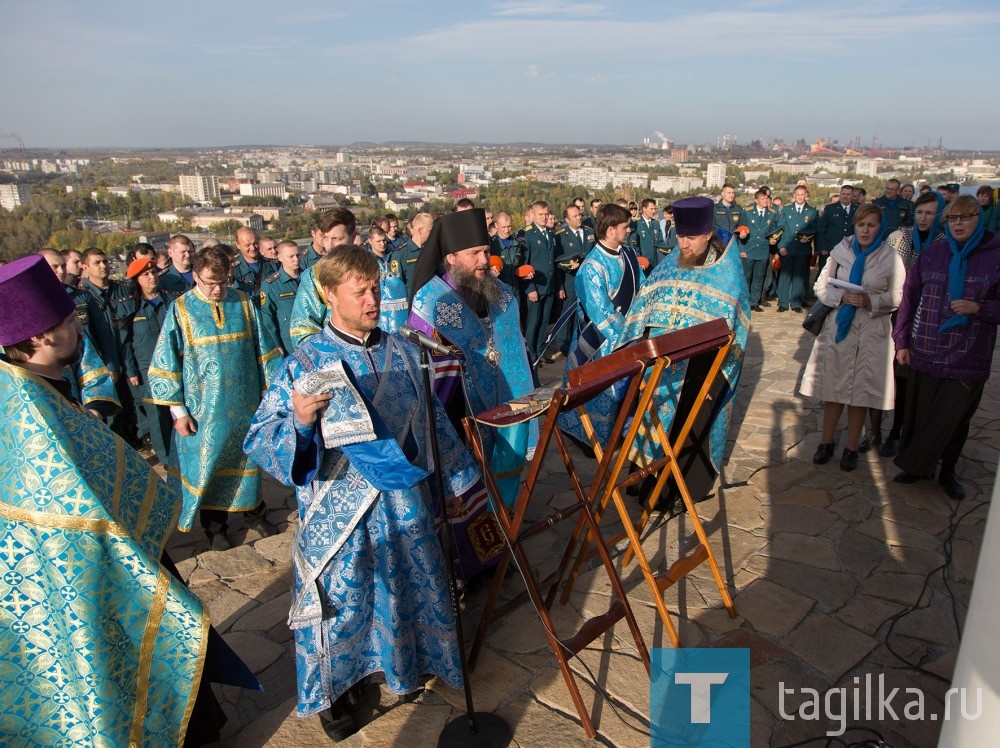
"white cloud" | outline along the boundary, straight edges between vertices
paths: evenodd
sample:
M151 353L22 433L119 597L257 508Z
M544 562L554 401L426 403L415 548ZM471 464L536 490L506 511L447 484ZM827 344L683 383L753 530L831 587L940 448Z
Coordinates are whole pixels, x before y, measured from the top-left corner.
M533 64L527 66L525 73L527 77L532 78L539 78L539 73L538 66Z

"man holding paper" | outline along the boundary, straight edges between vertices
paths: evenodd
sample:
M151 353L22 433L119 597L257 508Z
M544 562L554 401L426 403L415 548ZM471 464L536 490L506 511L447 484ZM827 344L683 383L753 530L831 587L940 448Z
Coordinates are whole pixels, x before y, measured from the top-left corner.
M300 523L293 552L293 598L289 620L295 636L299 716L319 713L328 736L341 740L359 729L349 706L364 678L381 673L390 691L403 695L420 690L422 675L434 674L456 690L463 686L444 556L435 534L435 508L425 479L433 469L417 347L379 329L379 267L374 255L359 247L345 246L323 257L313 268L329 307L329 321L285 360L252 421L243 449L249 456L280 481L297 489ZM478 471L439 404L434 410L449 509L480 479Z

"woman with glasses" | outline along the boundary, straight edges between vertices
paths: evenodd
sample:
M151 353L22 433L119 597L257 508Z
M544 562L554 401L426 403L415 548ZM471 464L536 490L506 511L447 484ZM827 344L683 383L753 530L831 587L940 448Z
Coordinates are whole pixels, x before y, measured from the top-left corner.
M846 237L831 250L828 260L814 286L816 298L837 310L829 314L810 354L800 389L801 394L822 399L824 406L821 440L813 457L814 464L824 464L833 456L836 427L846 404L847 408L847 437L840 464L841 470L852 471L857 467L860 438L868 409L891 410L894 397L890 314L897 309L905 277L904 265L895 250L883 240L884 226L881 208L867 203L856 210L853 236Z
M980 205L975 197L965 195L957 197L945 210L945 240L933 243L922 251L907 275L894 333L897 362L911 367L899 454L894 462L902 471L893 480L902 484L933 477L938 463L942 464L937 478L950 498L963 499L966 491L956 476L956 466L968 435L969 425L979 405L985 381L989 379L1000 314L1000 235L988 232Z

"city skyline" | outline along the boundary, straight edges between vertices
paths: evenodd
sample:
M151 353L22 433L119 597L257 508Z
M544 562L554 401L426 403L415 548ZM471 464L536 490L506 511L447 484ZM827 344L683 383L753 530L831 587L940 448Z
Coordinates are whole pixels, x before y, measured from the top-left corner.
M170 9L112 1L95 6L52 0L10 7L0 35L0 58L8 74L0 85L0 149L16 146L15 134L29 148L142 147L185 148L248 144L278 145L402 141L636 145L660 132L680 143L713 143L726 133L745 143L755 138L860 140L866 147L875 134L887 146L943 144L954 149L1000 150L992 126L1000 107L981 68L1000 27L1000 10L980 0L947 12L930 3L840 3L833 13L795 2L736 2L693 10L626 1L616 3L531 0L470 4L439 2L421 8L404 2L301 4L286 9L262 2L176 3Z

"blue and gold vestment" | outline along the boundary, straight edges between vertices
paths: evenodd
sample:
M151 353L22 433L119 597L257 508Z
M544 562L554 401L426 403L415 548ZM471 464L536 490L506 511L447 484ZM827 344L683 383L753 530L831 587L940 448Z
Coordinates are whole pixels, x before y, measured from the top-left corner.
M63 397L42 378L0 359L0 540L0 743L6 746L50 745L87 746L101 745L172 746L181 745L199 686L210 624L199 600L158 562L179 510L176 496L137 453L80 407Z
M616 345L622 346L642 337L649 327L651 336L690 327L719 318L725 319L736 337L723 363L721 372L727 386L722 396L725 405L712 423L710 441L712 462L717 470L721 467L725 450L727 432L749 330L750 302L736 239L732 238L722 255L710 264L694 267L685 267L679 263L681 252L673 252L664 259L646 281L632 304ZM687 361L672 364L663 374L654 399L663 428L669 433L687 369ZM662 456L660 448L642 436L637 443L648 458L656 459Z
M220 302L207 301L196 288L180 297L168 311L148 372L151 401L158 405L186 407L196 424L197 434L184 437L173 431L168 472L171 482L179 482L183 505L178 527L185 532L191 528L197 509L248 511L260 504L260 468L248 459L240 448L261 396L280 361L276 347L261 330L255 307L243 292L232 290Z

